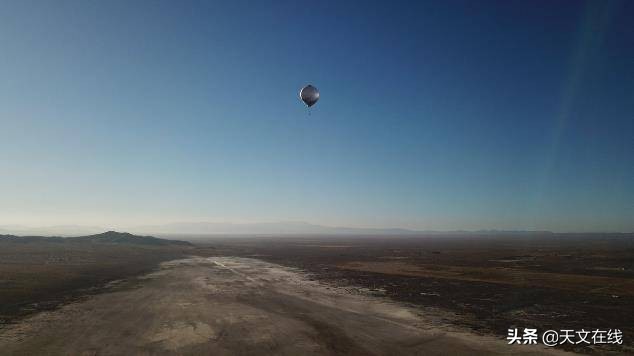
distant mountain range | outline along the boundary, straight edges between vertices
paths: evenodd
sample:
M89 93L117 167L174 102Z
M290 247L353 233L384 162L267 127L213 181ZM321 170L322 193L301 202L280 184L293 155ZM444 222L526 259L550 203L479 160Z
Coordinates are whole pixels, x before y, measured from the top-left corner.
M147 245L156 246L167 246L171 245L186 246L192 245L187 241L170 240L148 236L139 236L128 233L124 233L112 231L108 231L103 233L85 236L71 237L59 237L29 236L0 235L0 242L30 243L35 242L64 243L86 243L109 244Z
M214 222L180 222L157 225L130 226L123 228L135 234L148 235L176 235L180 234L191 235L285 235L298 234L331 235L415 235L428 234L441 235L482 234L539 234L552 233L548 231L518 231L490 230L468 231L464 230L450 231L415 230L400 228L372 228L336 227L313 224L305 222L294 222L236 223ZM67 225L34 228L16 225L5 225L0 227L0 233L25 236L84 236L97 234L105 229L95 226Z
M140 226L129 229L137 233L173 235L183 234L194 235L211 235L215 234L226 235L279 235L302 234L329 235L412 235L435 234L522 234L533 233L537 234L552 233L548 231L512 231L492 230L470 231L446 231L414 230L399 228L369 228L335 227L312 224L304 222L282 222L260 223L223 223L201 222L184 222L168 224Z
M533 235L556 234L550 231L536 230L457 230L449 231L427 230L418 230L399 228L367 228L326 226L302 222L284 222L237 223L217 222L180 222L164 224L116 227L137 235L169 236L188 235L295 235L428 235ZM0 225L0 234L27 236L54 236L73 237L80 236L84 237L93 236L98 236L100 232L106 230L102 227L77 225L64 225L44 227L29 227L17 225Z
M130 229L133 231L141 233L166 234L226 234L231 235L252 234L269 235L308 234L413 234L417 231L397 228L387 229L336 227L317 225L304 222L282 222L260 223L238 223L184 222L160 225L142 226Z

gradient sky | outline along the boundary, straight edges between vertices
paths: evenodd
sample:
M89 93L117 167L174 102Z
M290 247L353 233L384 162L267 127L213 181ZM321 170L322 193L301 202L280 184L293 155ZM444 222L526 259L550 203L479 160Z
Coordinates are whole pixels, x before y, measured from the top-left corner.
M556 231L634 231L634 2L530 1L341 2L337 1L125 1L0 1L0 224L96 224L111 227L181 221L302 221L330 225L432 229L546 229ZM322 98L309 115L297 97L298 90L308 82L320 88Z

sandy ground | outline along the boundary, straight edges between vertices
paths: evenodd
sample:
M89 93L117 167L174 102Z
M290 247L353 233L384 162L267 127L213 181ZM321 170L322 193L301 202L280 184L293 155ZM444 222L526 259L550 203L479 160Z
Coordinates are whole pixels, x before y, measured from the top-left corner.
M415 309L376 297L325 286L311 280L296 270L253 259L230 257L196 258L165 262L159 271L142 277L131 288L120 288L50 312L43 312L0 330L0 355L157 355L168 354L187 355L193 354L216 355L323 355L334 354L357 355L395 355L564 354L540 345L507 345L505 341L453 329L443 323L441 312Z

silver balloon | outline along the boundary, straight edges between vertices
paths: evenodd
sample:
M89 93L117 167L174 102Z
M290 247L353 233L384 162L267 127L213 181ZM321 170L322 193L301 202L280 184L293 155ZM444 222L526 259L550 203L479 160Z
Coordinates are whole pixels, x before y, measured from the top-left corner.
M301 100L309 107L313 106L319 99L320 95L318 89L312 85L308 85L301 89L301 90L299 95Z

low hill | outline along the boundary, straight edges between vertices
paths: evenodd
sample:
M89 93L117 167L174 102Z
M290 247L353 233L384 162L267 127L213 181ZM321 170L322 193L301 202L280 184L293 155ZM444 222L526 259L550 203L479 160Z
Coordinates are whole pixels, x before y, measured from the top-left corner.
M67 241L79 242L90 241L88 242L105 243L129 244L146 245L173 245L190 246L191 243L184 241L162 239L151 236L140 236L127 233L122 233L113 231L110 231L98 234L86 236L66 238Z
M0 242L29 243L39 242L60 243L92 243L115 244L144 245L161 246L191 246L191 243L184 241L162 239L151 236L139 236L128 233L124 233L111 231L99 234L84 236L63 238L59 237L27 236L0 235Z

